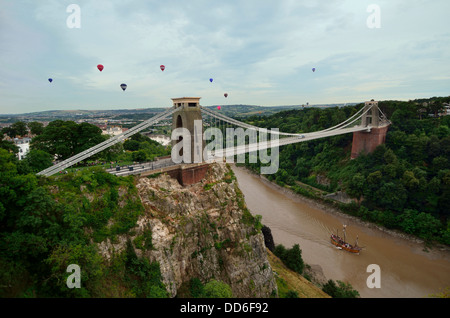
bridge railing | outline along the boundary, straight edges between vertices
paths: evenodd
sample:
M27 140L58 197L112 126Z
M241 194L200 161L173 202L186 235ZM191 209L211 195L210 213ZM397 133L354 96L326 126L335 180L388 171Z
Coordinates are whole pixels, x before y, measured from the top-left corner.
M129 165L106 169L106 171L112 174L119 176L125 176L137 174L144 172L165 168L171 166L178 165L173 163L171 159L167 160L161 160L149 162L138 164Z

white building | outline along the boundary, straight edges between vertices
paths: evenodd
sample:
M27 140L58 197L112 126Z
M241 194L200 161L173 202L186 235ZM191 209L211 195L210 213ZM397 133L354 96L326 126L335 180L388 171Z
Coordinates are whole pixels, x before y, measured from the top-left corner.
M123 128L119 126L109 126L111 127L107 127L106 130L102 130L102 134L107 134L111 136L115 136L120 134L128 130L128 128Z
M30 138L24 137L26 138L16 138L14 139L14 143L19 149L18 156L19 160L22 160L26 155L29 151L31 138Z
M171 140L169 137L162 135L153 135L155 136L150 135L149 138L155 141L156 141L164 146L166 146L170 144Z
M446 115L450 115L450 103L443 103L444 109L443 115L445 116Z

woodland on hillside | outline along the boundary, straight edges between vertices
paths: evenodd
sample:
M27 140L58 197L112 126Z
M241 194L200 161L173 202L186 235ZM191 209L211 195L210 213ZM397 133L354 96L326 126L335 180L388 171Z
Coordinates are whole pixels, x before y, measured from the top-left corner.
M348 134L314 140L280 147L279 156L279 170L267 178L281 185L286 185L298 193L312 197L318 197L315 193L302 186L299 182L330 192L342 190L356 200L351 204L341 204L342 209L365 220L377 223L391 229L398 229L406 233L414 235L429 242L433 240L450 245L450 116L441 116L444 105L450 103L450 97L434 97L429 99L405 101L379 101L379 107L392 123L388 131L385 144L380 145L373 153L360 156L354 160L350 159L352 134ZM354 106L328 108L324 109L310 108L280 112L275 115L266 117L254 116L242 119L256 126L268 128L278 127L280 131L297 133L318 131L338 124L357 112L364 104L359 104ZM246 160L246 165L258 173L261 163L250 163Z

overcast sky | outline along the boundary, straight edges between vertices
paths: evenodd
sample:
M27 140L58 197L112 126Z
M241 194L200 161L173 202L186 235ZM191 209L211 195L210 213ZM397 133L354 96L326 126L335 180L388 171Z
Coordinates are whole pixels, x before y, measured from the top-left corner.
M61 109L105 109L169 107L174 97L198 96L202 105L246 104L266 106L357 102L373 99L380 100L395 99L399 100L450 95L450 0L396 0L382 1L350 0L305 1L297 0L154 0L90 0L0 0L0 114L28 112ZM75 11L67 10L72 3L80 8L78 20ZM129 85L125 92L119 87L122 83ZM97 68L97 64L105 65L101 73ZM162 63L166 70L159 70Z

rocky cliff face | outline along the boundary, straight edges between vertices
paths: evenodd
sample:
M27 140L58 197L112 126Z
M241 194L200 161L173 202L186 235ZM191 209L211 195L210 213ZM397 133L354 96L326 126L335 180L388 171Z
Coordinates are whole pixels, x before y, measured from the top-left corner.
M234 297L269 297L277 292L276 283L269 263L259 220L251 215L247 209L233 173L225 164L212 164L204 180L200 183L183 187L175 180L166 175L140 178L136 186L145 209L144 215L140 217L132 239L138 256L148 257L150 261L159 261L163 281L170 295L174 297L181 286L192 278L198 278L205 283L212 279L221 280L231 286ZM114 249L123 249L106 242L100 247L106 255ZM136 240L146 236L152 240ZM142 247L145 242L147 248Z

